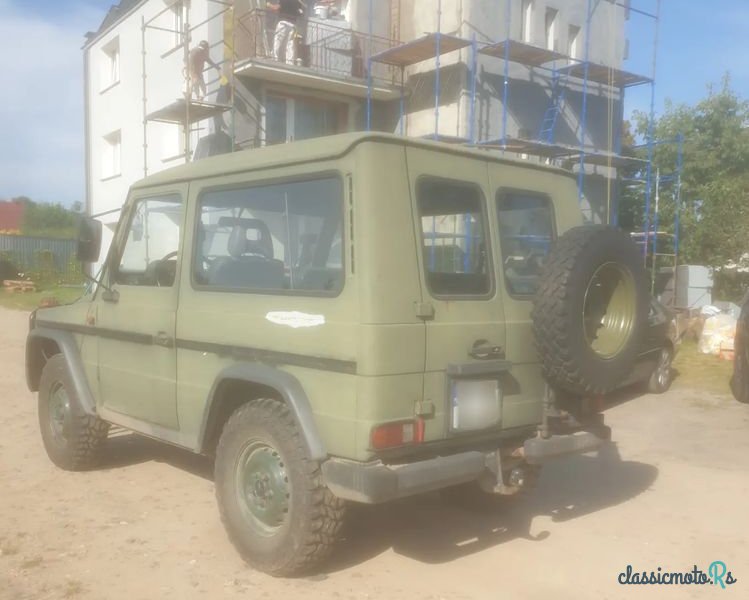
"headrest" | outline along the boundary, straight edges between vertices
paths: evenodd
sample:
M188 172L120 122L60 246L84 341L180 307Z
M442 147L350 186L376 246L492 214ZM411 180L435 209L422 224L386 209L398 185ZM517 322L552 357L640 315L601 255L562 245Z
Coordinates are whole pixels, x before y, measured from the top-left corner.
M246 218L237 218L224 216L219 218L218 225L220 227L234 227L238 226L248 230L257 230L259 233L258 238L266 237L270 238L270 231L266 223L262 219Z
M232 230L228 241L227 248L229 255L235 258L239 258L245 253L247 245L247 230L244 228L236 225Z
M269 259L274 257L273 243L269 228L263 221L256 219L245 219L222 217L219 221L219 226L232 226L232 230L228 241L227 248L229 254L234 258L238 258L246 254L253 254L262 256ZM248 231L252 231L254 239L248 239Z

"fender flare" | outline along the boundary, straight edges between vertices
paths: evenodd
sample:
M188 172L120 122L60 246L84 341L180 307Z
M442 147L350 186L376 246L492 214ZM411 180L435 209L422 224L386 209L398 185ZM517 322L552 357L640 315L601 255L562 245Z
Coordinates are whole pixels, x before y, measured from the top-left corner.
M31 392L38 391L41 368L37 374L32 367L35 363L35 353L39 350L38 346L45 340L49 340L55 342L64 358L75 389L78 404L85 414L96 417L96 404L88 384L79 348L72 332L41 327L33 329L28 334L26 343L25 366L27 386Z
M287 405L292 413L304 439L311 459L320 461L327 458L327 452L318 431L309 399L300 383L293 375L273 367L258 363L237 363L223 369L216 377L209 394L204 412L198 443L198 447L202 450L210 428L214 425L211 421L216 413L217 401L216 396L218 389L223 382L228 380L241 381L265 386L276 390Z

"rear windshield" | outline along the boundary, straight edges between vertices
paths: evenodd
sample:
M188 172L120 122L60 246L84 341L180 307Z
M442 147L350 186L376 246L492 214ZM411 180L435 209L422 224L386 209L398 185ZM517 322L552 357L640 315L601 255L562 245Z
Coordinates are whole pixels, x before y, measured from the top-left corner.
M531 296L537 291L540 273L544 263L554 235L552 211L548 197L529 192L515 191L499 191L497 199L497 209L506 287L511 294L521 296Z
M479 189L471 184L425 178L417 183L417 203L421 222L426 279L431 293L438 296L486 296L491 290L490 272L487 262L487 247L483 197Z

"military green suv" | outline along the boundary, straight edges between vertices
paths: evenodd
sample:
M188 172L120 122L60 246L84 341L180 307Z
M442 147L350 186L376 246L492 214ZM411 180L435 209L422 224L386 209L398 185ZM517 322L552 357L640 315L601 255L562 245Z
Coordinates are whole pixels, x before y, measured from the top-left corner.
M215 458L215 486L221 517L236 548L253 566L278 576L313 570L334 545L349 502L375 503L440 489L486 498L513 494L529 486L542 463L559 455L595 450L608 436L596 399L628 377L637 356L649 301L639 255L626 235L613 228L583 225L571 173L485 151L385 135L350 134L214 157L157 174L133 186L100 275L78 302L32 314L26 352L28 386L38 392L40 429L50 459L64 469L90 468L99 455L111 424ZM98 260L102 225L85 219L79 241L79 258L90 263Z

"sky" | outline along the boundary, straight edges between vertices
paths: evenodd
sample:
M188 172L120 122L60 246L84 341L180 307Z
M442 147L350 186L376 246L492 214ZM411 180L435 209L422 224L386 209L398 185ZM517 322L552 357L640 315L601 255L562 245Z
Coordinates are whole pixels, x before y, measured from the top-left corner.
M84 154L82 52L85 32L96 29L114 0L0 0L0 39L4 42L0 55L0 72L3 77L3 95L0 99L0 199L23 195L42 201L62 203L69 206L76 201L84 201ZM718 83L725 72L731 72L734 90L749 99L749 0L662 0L657 62L656 111L661 113L667 97L677 103L695 103L705 96L708 84ZM628 71L651 74L654 31L652 20L632 13L627 32L630 42L630 60L624 65ZM635 110L650 110L650 86L628 89L626 96L625 115ZM657 0L632 0L632 7L654 11Z

